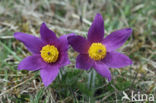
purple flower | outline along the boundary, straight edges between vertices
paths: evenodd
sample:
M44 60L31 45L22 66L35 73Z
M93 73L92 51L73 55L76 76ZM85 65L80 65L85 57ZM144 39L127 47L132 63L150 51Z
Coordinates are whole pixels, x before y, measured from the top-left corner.
M99 14L98 13L95 17L93 22L88 32L87 39L81 36L75 36L77 35L70 36L67 38L69 43L73 48L75 50L80 53L77 57L76 62L76 67L80 69L83 69L88 70L92 67L101 75L104 77L106 77L108 80L109 82L111 79L111 73L109 69L110 67L113 68L121 68L126 66L132 64L132 61L127 56L116 51L116 49L117 49L124 44L124 42L128 39L132 32L132 30L131 28L127 28L119 30L113 32L105 38L104 37L104 22L102 16Z
M59 72L59 69L64 66L70 63L69 61L67 52L68 48L68 44L67 37L69 35L64 35L58 38L56 36L54 32L49 29L48 28L45 23L42 23L41 27L40 28L40 32L41 38L38 38L32 35L19 32L16 32L14 35L15 38L20 41L24 43L24 44L27 48L32 54L32 56L29 56L22 60L18 66L18 70L27 70L31 71L40 70L40 75L44 84L46 87L55 79Z

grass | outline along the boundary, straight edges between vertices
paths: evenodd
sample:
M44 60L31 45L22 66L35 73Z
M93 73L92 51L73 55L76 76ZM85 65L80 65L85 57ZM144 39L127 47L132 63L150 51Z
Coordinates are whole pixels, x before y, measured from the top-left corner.
M0 103L28 103L26 102L34 103L106 103L122 103L121 99L123 96L122 92L124 91L130 96L132 91L138 92L139 91L144 94L152 94L156 96L156 50L156 39L155 34L156 22L155 18L156 11L155 0L90 0L86 1L72 0L52 0L54 1L46 0L0 0ZM106 35L115 30L127 27L131 27L133 30L133 34L129 39L118 51L122 52L130 57L133 61L133 65L120 69L111 69L113 80L109 83L102 77L93 70L88 71L84 71L74 68L75 62L75 58L77 54L71 47L69 56L72 63L68 66L63 68L62 69L59 75L53 83L49 87L45 88L43 85L38 71L36 72L22 71L18 71L17 68L18 63L26 56L31 55L24 46L23 44L13 38L13 34L18 31L28 33L39 36L39 31L40 25L43 21L47 23L50 28L56 32L57 36L73 32L79 35L86 36L89 27L96 13L101 13L105 21L105 25Z

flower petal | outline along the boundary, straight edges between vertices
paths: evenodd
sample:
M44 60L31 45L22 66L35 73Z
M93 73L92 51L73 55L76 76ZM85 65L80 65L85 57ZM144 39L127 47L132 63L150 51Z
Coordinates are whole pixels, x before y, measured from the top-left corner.
M109 82L110 80L111 82L112 77L111 79L111 73L108 67L108 66L103 63L99 63L97 61L94 65L94 69L102 76L107 78Z
M33 71L41 69L43 67L44 63L41 58L40 55L32 55L34 56L29 56L22 60L18 66L18 70L26 70Z
M104 22L102 16L99 14L98 13L95 17L93 22L88 32L88 39L91 43L96 42L101 42L103 40L104 34Z
M68 34L60 36L58 46L59 52L60 52L58 61L54 64L56 65L60 65L58 66L62 67L66 65L70 64L70 62L68 56L68 47L69 47L67 39L68 36L75 35L72 33L70 34Z
M58 38L57 38L55 33L47 27L45 23L42 23L41 28L40 26L40 31L41 39L47 43L50 44L55 44L55 42L58 42Z
M115 68L121 68L132 64L132 62L129 58L129 57L125 55L114 51L115 52L110 52L106 54L106 57L101 61L110 67Z
M118 30L113 32L105 38L102 42L106 47L108 51L116 50L118 48L123 45L126 40L128 39L132 32L132 29L130 28L126 28L124 29Z
M80 54L77 56L76 63L76 68L81 69L89 70L93 65L94 61L93 60L89 58L87 54Z
M68 42L73 48L75 50L78 52L82 53L83 54L87 54L88 52L88 51L90 44L86 39L81 36L69 36L68 38Z
M67 37L75 35L74 33L70 33L70 34L63 35L59 37L60 46L59 44L60 48L60 50L63 51L67 51L68 47L69 47Z
M46 87L52 83L53 81L53 79L54 81L59 72L59 68L56 66L47 65L46 67L45 65L45 68L40 70L40 75L45 86Z
M67 51L63 51L65 52L61 52L58 60L54 65L58 65L58 67L62 67L67 65L71 63L70 62L69 60Z
M40 50L42 49L42 46L44 46L44 43L38 38L32 35L19 32L16 32L14 35L15 38L20 41L24 43L24 44L30 52L40 54Z

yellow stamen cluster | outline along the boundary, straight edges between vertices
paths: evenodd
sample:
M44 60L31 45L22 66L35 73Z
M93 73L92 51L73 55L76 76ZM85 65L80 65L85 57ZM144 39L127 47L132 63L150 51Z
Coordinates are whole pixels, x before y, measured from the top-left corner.
M53 45L47 45L41 48L43 49L39 52L41 52L41 56L45 62L49 63L53 63L56 62L59 56L59 52L57 48Z
M92 43L88 51L89 57L94 60L98 61L103 59L106 55L106 49L105 45L104 45L101 43Z

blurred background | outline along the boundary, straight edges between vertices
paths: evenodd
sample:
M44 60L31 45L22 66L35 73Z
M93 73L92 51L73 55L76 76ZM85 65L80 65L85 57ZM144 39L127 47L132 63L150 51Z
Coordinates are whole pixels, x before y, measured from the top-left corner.
M156 18L156 0L0 0L0 103L28 103L26 102L34 103L82 103L122 103L123 92L130 97L133 90L136 93L140 92L140 94L154 95L156 100ZM118 50L130 57L133 61L134 65L119 69L111 69L112 76L112 80L109 84L103 77L96 73L91 76L91 71L86 71L75 69L75 59L78 53L71 48L69 50L69 56L71 61L70 65L63 68L54 82L49 87L45 88L42 82L38 71L35 72L25 71L26 70L18 71L17 66L20 61L27 56L31 55L21 42L16 40L13 36L14 32L23 32L38 36L41 23L46 22L49 28L54 31L58 36L72 32L85 37L96 13L101 13L105 22L105 29L106 33L105 36L115 30L127 27L133 28L133 33L126 43Z

